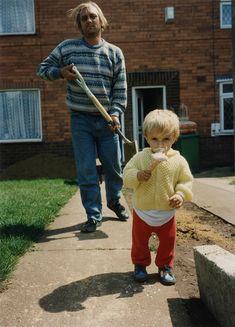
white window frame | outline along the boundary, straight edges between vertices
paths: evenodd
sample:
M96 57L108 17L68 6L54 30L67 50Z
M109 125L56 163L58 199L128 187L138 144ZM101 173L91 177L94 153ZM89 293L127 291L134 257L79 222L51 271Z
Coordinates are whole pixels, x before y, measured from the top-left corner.
M223 86L226 84L232 84L232 79L228 79L225 81L220 81L219 84L219 94L220 100L219 98L220 108L220 135L232 135L234 131L234 129L229 129L231 130L226 129L225 131L224 126L224 99L227 99L232 98L233 100L233 92L227 93L223 93Z
M20 7L22 10L23 1L29 1L31 4L32 12L27 13L23 18L28 22L29 28L28 26L28 30L20 31L19 32L20 26L22 24L18 23L17 30L9 32L8 30L4 31L4 27L2 22L1 24L1 20L3 22L2 16L6 16L6 13L4 9L0 10L0 36L15 35L31 35L36 33L35 12L35 0L12 0L15 2L16 7L14 8L16 12ZM14 13L9 12L8 15L12 16ZM6 8L10 10L10 6ZM13 25L9 20L9 24ZM1 5L0 8L1 9Z
M0 137L0 144L3 143L16 143L37 142L41 142L43 138L42 127L42 123L41 104L41 98L40 89L34 88L27 89L29 88L25 89L0 89L0 92L15 92L36 91L38 96L37 97L38 102L37 106L39 113L38 111L39 119L39 128L38 133L39 131L39 137L37 138L27 138L5 139L1 139Z
M232 2L227 0L221 0L220 5L220 28L223 29L231 29L232 27ZM231 24L223 24L223 6L225 5L230 5L231 7Z

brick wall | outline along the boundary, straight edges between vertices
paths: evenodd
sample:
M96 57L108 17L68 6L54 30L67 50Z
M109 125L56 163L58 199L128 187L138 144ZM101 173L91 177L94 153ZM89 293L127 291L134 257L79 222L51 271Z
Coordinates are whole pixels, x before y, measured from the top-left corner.
M153 72L161 70L176 71L179 75L179 87L178 94L180 103L184 103L189 108L189 119L198 123L198 132L200 136L200 152L201 162L203 167L232 164L233 158L232 151L233 137L210 137L210 126L212 122L218 121L219 116L218 99L218 88L215 82L215 75L231 73L231 30L221 30L219 26L219 0L210 1L206 0L179 0L169 1L165 0L105 1L96 1L101 7L110 24L103 36L108 41L121 47L125 55L127 71L130 74L137 72ZM67 10L76 6L80 2L76 0L60 1L37 0L36 5L36 34L31 36L8 36L0 37L1 76L0 89L12 88L35 87L41 89L41 98L43 125L43 140L41 148L45 148L45 143L52 144L69 144L71 139L69 124L69 114L64 101L65 93L65 81L44 82L36 76L36 67L58 43L67 38L77 37L78 33L72 22L66 15ZM24 145L14 144L15 161L23 146L26 157L31 155L33 146L40 150L40 144L32 144ZM164 8L173 5L175 9L175 21L170 24L165 24ZM7 148L12 149L12 145L0 145L0 155L5 155ZM216 148L222 143L226 144L223 153L219 154ZM126 120L127 128L131 121L129 112ZM11 160L3 159L6 165L14 160L11 154Z

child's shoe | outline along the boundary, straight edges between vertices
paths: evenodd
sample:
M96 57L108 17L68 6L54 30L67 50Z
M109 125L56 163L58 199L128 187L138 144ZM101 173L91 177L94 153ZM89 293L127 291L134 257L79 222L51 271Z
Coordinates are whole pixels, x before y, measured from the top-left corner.
M162 268L159 268L159 272L160 282L164 285L174 285L176 283L176 279L174 275L173 275L170 267L166 265Z
M134 274L134 280L138 282L145 282L148 278L148 274L146 270L146 267L141 265L135 265Z

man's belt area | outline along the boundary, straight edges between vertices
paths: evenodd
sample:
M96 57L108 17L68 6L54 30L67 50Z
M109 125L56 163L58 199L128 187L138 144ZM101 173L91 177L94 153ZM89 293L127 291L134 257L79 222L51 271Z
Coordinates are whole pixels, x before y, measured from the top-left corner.
M74 111L81 114L95 116L101 116L101 113L99 112L92 112L84 111L72 110Z

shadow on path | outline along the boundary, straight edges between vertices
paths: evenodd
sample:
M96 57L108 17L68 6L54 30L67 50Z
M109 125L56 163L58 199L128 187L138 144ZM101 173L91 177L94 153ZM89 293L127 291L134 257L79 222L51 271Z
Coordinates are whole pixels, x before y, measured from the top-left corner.
M54 313L58 312L67 311L78 311L86 308L83 304L88 298L93 297L101 297L107 295L117 294L117 299L120 298L133 297L134 295L143 291L144 287L143 285L135 283L132 279L132 272L119 272L114 273L107 273L91 276L86 278L70 284L62 286L56 289L51 293L45 296L39 300L39 305L46 311Z
M102 225L101 224L101 229L97 229L94 233L81 233L81 229L85 221L82 223L76 224L71 226L53 229L48 229L44 231L42 230L40 234L41 237L37 240L37 243L42 243L51 241L59 239L64 239L76 237L81 241L85 240L100 239L104 239L109 237L106 233L101 230L102 229ZM108 216L102 218L102 224L103 224L108 221L112 221L115 223L125 223L117 218L111 217L106 217ZM73 233L72 237L71 235L63 237L61 235L68 233Z
M222 327L215 318L210 312L206 306L201 300L200 298L191 298L187 299L182 299L183 302L186 308L191 321L191 327ZM176 312L176 308L175 305L177 303L173 300L169 300L169 305L171 316L172 320L173 319Z

